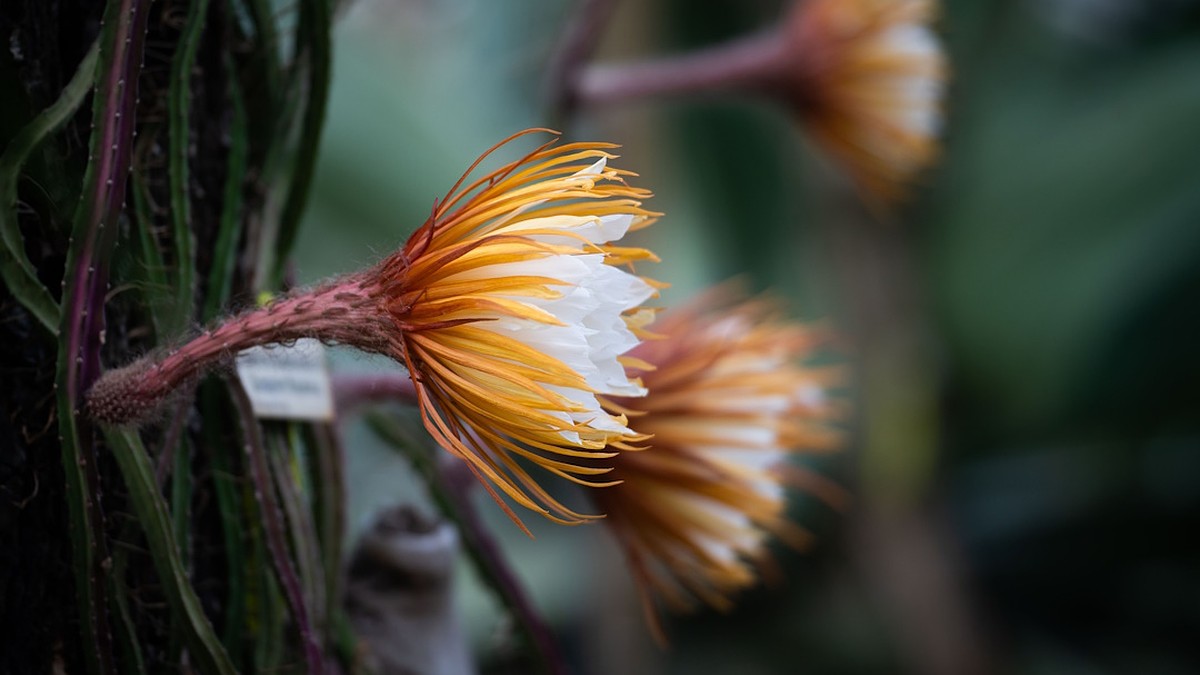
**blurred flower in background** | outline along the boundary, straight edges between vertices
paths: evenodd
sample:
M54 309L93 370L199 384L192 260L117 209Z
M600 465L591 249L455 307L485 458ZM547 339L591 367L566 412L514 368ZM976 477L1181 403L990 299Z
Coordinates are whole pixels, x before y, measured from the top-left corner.
M933 0L798 0L777 24L734 39L665 58L577 68L574 84L561 84L556 98L567 113L577 106L595 107L636 100L686 95L690 97L763 97L777 101L799 117L804 130L848 171L865 198L877 206L892 206L906 193L911 179L935 157L942 128L942 109L947 67L941 44L931 25L937 10Z
M942 122L942 103L947 67L939 42L930 25L936 11L933 0L803 0L797 3L785 25L793 85L788 92L802 117L805 129L838 161L842 163L869 198L888 204L902 197L913 174L928 165L936 153Z
M837 369L804 365L824 338L822 330L782 320L774 303L766 299L737 301L729 287L704 295L657 322L654 329L662 337L644 343L630 353L636 369L643 369L648 396L638 399L613 399L617 409L630 414L634 428L650 437L645 450L621 453L610 476L621 484L591 492L623 550L645 601L648 620L661 641L665 641L653 605L662 600L676 612L693 608L696 599L725 612L732 607L732 594L757 582L756 565L765 564L767 538L774 535L797 547L807 543L808 534L786 518L786 488L800 469L788 465L789 453L823 453L840 447L840 435L829 426L838 408L829 399L829 388L838 385ZM842 503L839 489L827 487L823 495Z

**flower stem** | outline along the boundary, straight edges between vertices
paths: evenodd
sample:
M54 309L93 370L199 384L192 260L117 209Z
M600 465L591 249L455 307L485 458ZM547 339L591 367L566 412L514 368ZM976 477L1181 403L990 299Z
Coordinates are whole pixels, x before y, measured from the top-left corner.
M362 278L350 277L336 283L280 299L262 308L242 314L208 331L162 356L151 356L104 374L87 394L87 406L92 417L103 423L113 425L135 424L149 419L165 400L184 383L216 367L230 362L240 351L254 346L292 342L306 336L330 343L346 344L369 352L386 353L392 351L398 332L385 309L381 307Z
M574 100L579 106L597 106L641 98L734 91L764 91L776 86L782 76L786 63L787 45L780 30L771 30L731 42L682 55L623 65L592 66L581 72L575 85Z

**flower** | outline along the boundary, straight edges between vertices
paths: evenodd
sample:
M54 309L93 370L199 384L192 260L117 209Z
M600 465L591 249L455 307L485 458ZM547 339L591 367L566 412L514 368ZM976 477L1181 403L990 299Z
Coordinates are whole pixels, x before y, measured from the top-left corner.
M947 68L941 45L929 25L935 12L934 0L798 0L777 27L674 57L614 66L591 66L575 75L575 89L566 100L575 105L597 106L642 97L713 93L754 94L773 99L789 108L820 146L848 170L861 192L876 205L890 206L903 197L912 176L933 160L942 123L941 102Z
M481 157L402 247L371 268L280 299L263 308L237 316L164 355L154 355L105 374L88 394L88 409L96 419L113 425L139 422L180 384L251 346L313 337L391 356L409 370L425 427L439 444L464 461L517 524L521 523L492 486L516 502L561 523L578 523L593 517L568 509L544 490L516 458L524 458L553 474L586 485L609 485L606 462L643 437L629 429L626 416L602 409L599 396L637 397L646 393L639 381L626 375L621 356L636 345L652 313L639 305L656 294L657 284L626 270L633 262L657 259L649 250L613 245L628 232L648 225L658 216L640 205L651 193L625 183L634 174L608 166L612 144L547 142L525 156L464 185L482 160L507 142L538 130L513 135Z
M539 486L513 458L522 456L552 473L580 484L604 486L612 483L593 478L609 470L582 460L606 460L641 437L629 429L625 416L604 411L597 396L642 396L646 390L625 372L620 357L640 342L641 327L653 316L638 306L656 294L656 284L621 268L631 262L656 259L648 250L613 246L630 230L646 226L657 216L641 207L649 192L625 184L630 173L608 167L610 144L577 143L558 146L546 144L520 161L498 169L464 189L456 188L401 251L383 262L379 279L391 288L389 309L403 330L402 358L413 376L423 418L434 439L517 502L560 522L576 523L589 518L562 505Z
M891 203L903 196L909 179L933 160L942 123L941 102L947 68L939 42L929 25L935 12L933 0L808 0L797 3L786 25L792 68L790 93L807 130L826 151L844 164L863 193L883 203Z
M732 606L731 594L756 582L755 562L763 561L770 534L800 545L807 533L785 519L785 488L796 485L810 486L833 503L843 500L841 489L817 475L786 464L789 453L827 451L839 447L839 434L828 425L838 408L827 396L827 388L837 381L837 370L804 366L802 362L823 338L818 330L779 319L771 302L762 299L733 303L716 292L657 322L655 330L664 337L642 344L629 355L639 361L648 395L640 399L614 399L612 406L632 416L636 430L650 436L649 448L615 457L612 477L622 483L593 493L630 564L655 634L661 638L654 606L657 598L678 610L690 609L699 600L723 611Z

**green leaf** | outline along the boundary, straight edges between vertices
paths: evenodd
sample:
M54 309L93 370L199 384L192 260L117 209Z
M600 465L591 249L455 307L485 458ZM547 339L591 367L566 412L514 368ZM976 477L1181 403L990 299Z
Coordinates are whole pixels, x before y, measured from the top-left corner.
M242 225L243 185L246 174L248 155L248 127L246 107L240 84L235 76L236 68L230 56L226 54L226 67L230 73L229 94L233 115L229 132L231 140L225 183L223 191L223 203L204 308L203 317L204 321L212 321L229 302L235 275L239 241L241 237Z
M191 102L191 78L208 7L208 0L192 0L188 5L188 13L173 61L168 103L169 119L168 135L169 141L169 189L173 230L174 257L176 277L174 286L176 295L170 325L173 335L186 328L191 320L195 294L195 259L191 218L189 153L191 142L189 114Z
M189 579L178 544L170 510L158 487L151 461L136 431L125 429L107 429L105 435L124 478L135 515L144 532L164 593L173 612L181 617L187 645L201 672L233 675L236 670L215 632Z
M298 37L298 43L307 46L308 77L307 94L300 132L300 144L292 169L291 177L281 215L273 262L271 280L275 283L282 279L285 264L296 240L316 166L316 161L327 108L331 69L331 11L329 0L310 0L301 4Z
M0 243L0 272L13 295L30 311L44 328L53 335L57 335L60 310L57 302L38 278L35 270L26 253L15 210L21 169L35 148L70 119L78 109L91 89L98 62L100 39L98 38L88 51L71 79L56 102L42 112L16 134L0 158Z

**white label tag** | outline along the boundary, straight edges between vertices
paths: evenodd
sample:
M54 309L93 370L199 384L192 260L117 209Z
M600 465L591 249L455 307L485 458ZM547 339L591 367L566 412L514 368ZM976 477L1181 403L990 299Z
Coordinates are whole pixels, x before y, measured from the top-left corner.
M239 353L236 362L237 372L244 385L256 416L260 418L288 419L314 421L329 421L333 419L334 410L330 378L326 362L324 345L316 339L307 338L298 340L291 346L274 345L247 349Z

